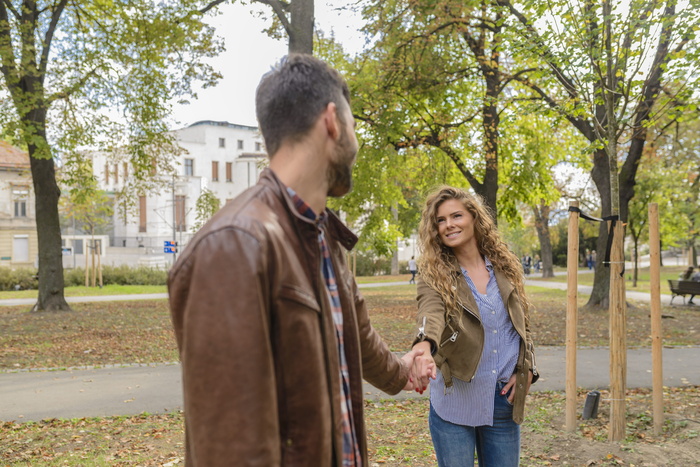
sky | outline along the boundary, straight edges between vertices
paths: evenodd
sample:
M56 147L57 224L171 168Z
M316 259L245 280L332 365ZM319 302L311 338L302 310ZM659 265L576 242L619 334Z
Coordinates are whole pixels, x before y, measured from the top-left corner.
M198 90L198 100L191 99L188 105L176 104L173 115L177 129L202 120L224 121L242 125L257 126L254 101L256 87L261 77L282 57L287 53L287 40L275 40L268 37L262 30L270 23L250 12L254 10L272 11L265 5L254 7L236 2L235 4L226 3L220 7L221 14L211 19L208 23L216 28L216 34L224 39L226 51L210 62L223 76L216 87ZM362 20L348 11L339 12L326 0L316 0L316 25L327 35L333 34L348 52L355 53L361 49L364 42L358 30Z

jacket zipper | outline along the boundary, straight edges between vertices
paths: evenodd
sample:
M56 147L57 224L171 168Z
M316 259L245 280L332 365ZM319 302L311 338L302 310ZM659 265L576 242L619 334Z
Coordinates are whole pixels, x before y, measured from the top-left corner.
M531 341L528 345L532 358L532 367L533 375L538 375L536 362L536 358L534 350L534 345Z
M458 301L459 305L467 312L476 318L478 321L482 330L482 335L483 333L483 325L480 318L463 304L462 302ZM482 344L479 355L478 361L479 363L483 354L483 346ZM474 378L475 374L476 370L475 370L470 379L470 383ZM478 362L477 365L478 367Z
M421 341L425 340L427 336L426 337L425 329L427 317L425 315L423 318L422 324L419 328L419 331L417 335L417 339Z

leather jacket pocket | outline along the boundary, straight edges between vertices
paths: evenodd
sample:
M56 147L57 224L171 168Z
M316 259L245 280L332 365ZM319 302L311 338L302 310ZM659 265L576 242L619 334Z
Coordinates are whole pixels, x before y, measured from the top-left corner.
M314 294L306 290L294 285L288 285L286 284L281 286L278 298L293 301L300 305L307 307L319 313L321 310Z

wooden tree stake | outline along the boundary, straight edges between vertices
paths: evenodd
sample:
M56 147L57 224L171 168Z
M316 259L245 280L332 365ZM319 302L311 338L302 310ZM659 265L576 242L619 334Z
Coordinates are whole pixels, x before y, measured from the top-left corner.
M650 274L651 312L652 367L653 409L654 434L659 436L662 432L664 420L663 395L662 336L661 302L660 293L660 240L659 225L658 204L650 203L649 208Z
M570 432L575 431L576 425L577 385L576 381L577 355L577 324L578 320L577 293L577 282L579 247L579 236L578 232L579 222L579 213L574 211L569 211L567 265L567 304L566 327L566 420L565 429ZM578 208L579 204L577 201L570 201L569 206Z
M626 420L625 400L626 394L626 371L627 367L626 348L626 309L623 248L624 230L622 222L616 221L614 227L614 234L610 262L610 393L611 404L609 437L609 441L620 441L625 438Z

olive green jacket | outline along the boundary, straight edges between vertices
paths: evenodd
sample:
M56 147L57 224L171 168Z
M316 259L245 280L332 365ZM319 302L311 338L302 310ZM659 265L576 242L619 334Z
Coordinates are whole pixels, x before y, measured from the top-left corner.
M418 331L414 344L423 340L428 340L437 366L441 370L447 387L452 386L452 376L464 381L471 381L475 374L481 358L484 344L484 330L477 304L469 286L463 278L460 266L456 262L453 266L454 282L457 296L458 310L451 314L454 318L447 318L446 306L438 292L419 278L417 286L418 316ZM523 422L528 376L530 370L533 374L533 383L540 377L537 371L533 344L529 329L529 316L524 310L517 292L514 287L501 271L494 267L495 276L505 306L515 329L521 338L519 355L515 370L516 374L513 420L519 424Z

